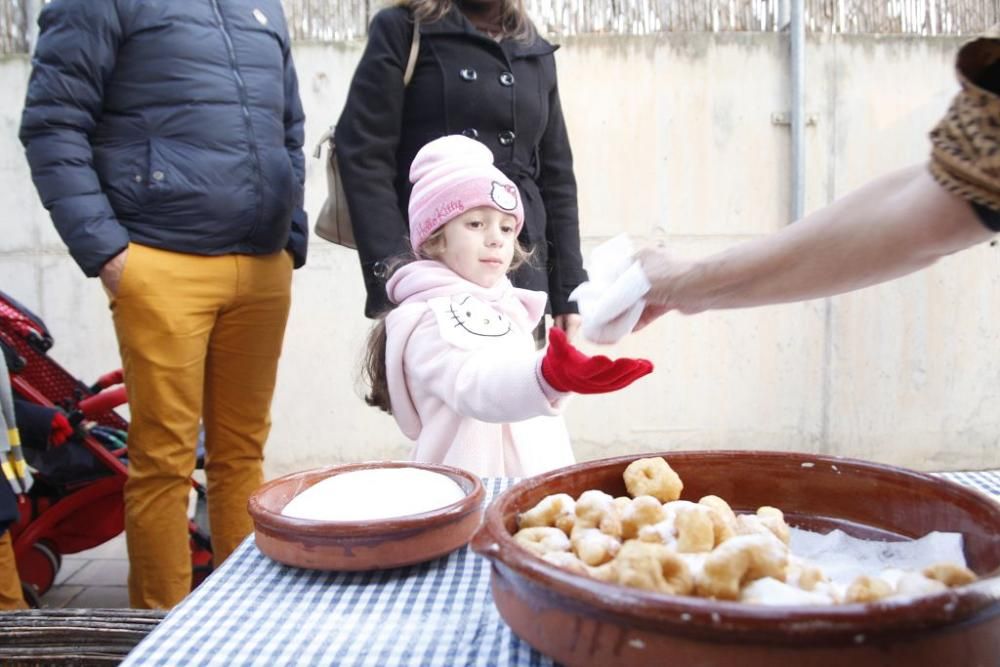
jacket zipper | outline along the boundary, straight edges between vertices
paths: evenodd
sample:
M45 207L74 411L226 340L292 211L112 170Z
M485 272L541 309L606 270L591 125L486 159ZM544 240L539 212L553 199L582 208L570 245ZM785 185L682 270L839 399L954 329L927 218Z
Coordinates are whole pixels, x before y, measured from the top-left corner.
M234 48L230 34L218 0L211 0L213 9L226 45L232 71L240 99L241 111L246 126L254 173L257 181L256 193L256 218L248 236L248 240L253 238L262 218L262 178L259 153L250 115L249 102L245 83L239 71Z

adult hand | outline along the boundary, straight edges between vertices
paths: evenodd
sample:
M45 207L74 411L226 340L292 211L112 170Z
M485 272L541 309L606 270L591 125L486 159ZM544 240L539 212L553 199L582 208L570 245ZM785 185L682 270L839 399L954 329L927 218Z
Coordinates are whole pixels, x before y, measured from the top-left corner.
M118 290L128 251L127 247L110 260L100 269L99 276L105 288L113 297L117 296Z
M669 311L669 307L652 304L647 304L632 331L635 332L639 331Z
M652 372L653 364L645 359L620 358L613 360L604 355L588 356L570 344L562 330L557 327L549 330L549 346L542 360L541 373L547 383L556 391L589 394L607 393L626 387L643 376Z
M691 277L694 266L693 262L678 258L661 246L647 247L636 254L651 288L645 296L646 306L633 331L638 331L669 311L674 310L687 314L699 312L705 308L698 301L685 293L685 279Z
M566 333L566 337L570 340L574 340L580 328L582 321L581 315L574 313L565 313L567 314L554 315L553 320L554 326L562 330Z

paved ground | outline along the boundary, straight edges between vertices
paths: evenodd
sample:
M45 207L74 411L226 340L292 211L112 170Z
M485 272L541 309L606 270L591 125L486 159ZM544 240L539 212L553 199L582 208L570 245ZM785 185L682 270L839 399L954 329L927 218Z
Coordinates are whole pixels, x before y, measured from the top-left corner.
M41 599L45 608L128 608L127 582L128 566L124 533L115 538L89 551L63 556L62 565L56 577L55 584Z

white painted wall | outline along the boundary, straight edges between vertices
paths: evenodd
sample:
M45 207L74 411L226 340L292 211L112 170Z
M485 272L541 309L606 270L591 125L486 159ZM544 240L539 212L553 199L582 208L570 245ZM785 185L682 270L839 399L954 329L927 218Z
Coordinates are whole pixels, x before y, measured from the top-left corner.
M642 451L714 448L798 450L831 453L929 469L1000 467L1000 410L995 406L1000 382L1000 290L998 248L984 245L895 283L828 300L752 310L668 317L609 351L649 357L657 364L654 375L615 395L578 397L566 411L579 459ZM691 34L639 38L598 36L567 39L558 54L562 94L577 163L584 242L587 249L624 230L640 240L662 238L681 254L701 255L774 230L787 223L789 131L771 123L772 112L787 112L786 43L780 34ZM808 46L806 107L818 122L807 128L807 210L814 209L886 170L927 159L927 134L956 89L951 65L958 39L811 36ZM293 307L274 406L274 427L267 454L269 476L332 462L406 456L408 446L390 418L363 404L355 378L366 332L360 272L353 253L314 238L307 267L295 274ZM105 297L96 280L86 280L66 255L34 193L16 133L29 68L25 58L0 60L0 164L0 209L8 213L0 235L0 288L37 310L57 338L52 354L73 372L88 380L119 363ZM311 143L338 117L362 43L297 45L295 51ZM321 162L308 159L307 209L317 212L325 191Z

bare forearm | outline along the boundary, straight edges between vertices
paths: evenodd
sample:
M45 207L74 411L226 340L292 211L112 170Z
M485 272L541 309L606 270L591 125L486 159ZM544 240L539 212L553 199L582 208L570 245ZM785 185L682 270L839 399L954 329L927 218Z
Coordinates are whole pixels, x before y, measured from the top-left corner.
M642 260L653 285L649 302L690 313L711 309L744 307L809 299L833 295L883 282L929 266L939 258L988 239L993 234L979 222L967 203L942 189L922 166L901 170L878 179L772 235L743 244L713 256L678 267L676 263Z

